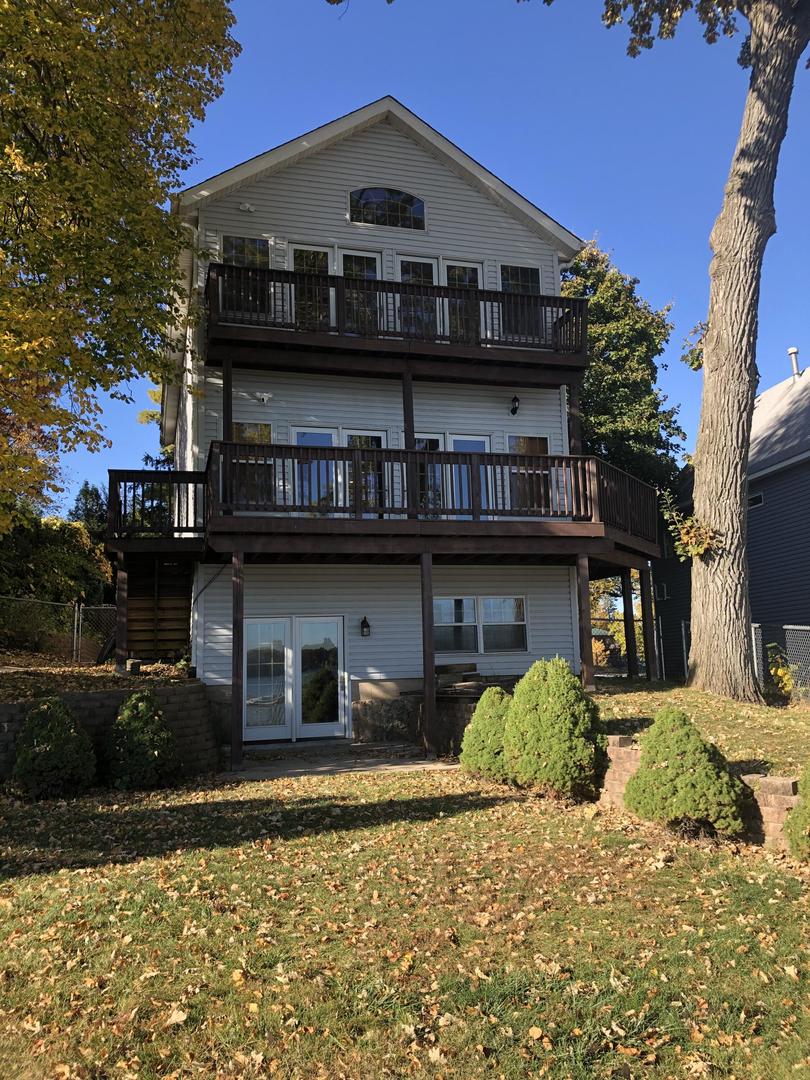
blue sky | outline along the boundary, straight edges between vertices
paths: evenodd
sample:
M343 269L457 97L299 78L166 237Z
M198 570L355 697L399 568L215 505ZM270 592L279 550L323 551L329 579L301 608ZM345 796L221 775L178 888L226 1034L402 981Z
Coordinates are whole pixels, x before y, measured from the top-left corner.
M634 60L625 56L626 30L606 30L600 23L601 0L558 0L549 8L539 0L394 0L354 0L335 8L320 0L235 0L236 36L244 48L221 95L195 133L199 161L186 177L189 185L388 93L393 95L570 229L608 249L621 269L641 279L640 292L657 306L672 304L675 327L660 383L669 400L681 404L681 417L692 447L699 417L700 378L678 361L682 339L707 312L709 235L719 205L743 107L748 75L735 64L740 38L707 47L693 17L686 18L677 38ZM810 294L810 215L807 211L808 137L810 130L810 73L800 69L776 194L778 232L768 246L763 277L758 355L762 389L782 379L790 372L785 348L795 343L810 366L807 298ZM84 478L103 483L109 467L139 467L143 452L157 448L156 428L137 425L137 411L149 405L145 384L133 386L134 405L113 402L104 411L113 448L94 455L78 452L65 459L66 503Z

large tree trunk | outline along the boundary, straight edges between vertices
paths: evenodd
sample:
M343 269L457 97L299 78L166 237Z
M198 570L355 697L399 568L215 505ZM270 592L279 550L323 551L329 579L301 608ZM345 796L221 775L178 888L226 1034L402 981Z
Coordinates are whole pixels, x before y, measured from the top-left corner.
M702 410L696 449L694 502L696 517L718 533L721 550L693 560L690 669L690 683L696 687L744 701L760 700L753 662L747 564L745 549L747 506L746 474L751 423L757 382L756 347L761 270L766 243L775 230L773 194L779 154L787 127L789 105L798 62L810 35L808 0L752 0L739 5L750 23L751 76L741 129L725 190L723 205L711 234L710 301L704 349Z

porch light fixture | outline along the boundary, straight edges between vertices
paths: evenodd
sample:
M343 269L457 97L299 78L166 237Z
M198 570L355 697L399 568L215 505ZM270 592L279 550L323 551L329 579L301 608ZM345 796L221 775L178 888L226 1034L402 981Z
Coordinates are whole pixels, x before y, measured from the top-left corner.
M360 627L361 637L366 638L371 637L371 627L368 619L364 616L360 623Z
M516 395L512 397L511 409L510 411L512 416L515 416L518 412L520 405L520 398Z

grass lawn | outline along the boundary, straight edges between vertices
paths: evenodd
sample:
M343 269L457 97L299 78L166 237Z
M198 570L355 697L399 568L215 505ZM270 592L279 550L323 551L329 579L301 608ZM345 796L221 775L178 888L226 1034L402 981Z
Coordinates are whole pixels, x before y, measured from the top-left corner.
M0 1076L84 1080L138 1077L290 1077L359 1080L418 1075L449 1078L758 1077L810 1077L810 910L807 875L782 858L751 849L682 842L652 828L496 788L449 771L388 775L361 774L218 786L137 797L103 794L68 804L0 804Z
M594 696L610 731L618 733L634 732L644 728L663 703L671 703L682 707L707 738L716 743L740 773L762 771L785 775L798 775L810 759L810 703L805 702L785 707L744 705L725 698L679 686L666 686L652 690L647 682L628 683L625 679L598 679Z
M78 664L35 653L4 650L0 650L0 703L31 699L55 693L118 689L143 689L187 678L186 673L171 664L156 663L143 666L138 676L118 676L113 662L100 665Z

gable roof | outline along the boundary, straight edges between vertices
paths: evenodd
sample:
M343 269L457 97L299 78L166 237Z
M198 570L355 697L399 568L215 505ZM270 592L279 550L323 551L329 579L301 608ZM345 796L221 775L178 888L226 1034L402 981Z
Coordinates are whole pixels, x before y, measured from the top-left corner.
M350 136L382 122L389 122L412 139L513 216L556 248L564 259L570 259L583 247L584 241L528 200L391 96L385 96L367 105L185 189L174 201L179 213L193 213L199 205L277 172Z
M775 471L810 457L810 368L799 375L793 375L758 395L755 404L752 425L748 472L749 479Z

